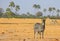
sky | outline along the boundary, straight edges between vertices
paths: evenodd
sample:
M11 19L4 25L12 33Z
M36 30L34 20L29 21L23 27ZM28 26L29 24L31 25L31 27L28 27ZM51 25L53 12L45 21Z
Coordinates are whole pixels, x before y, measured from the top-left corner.
M20 9L19 13L25 13L29 12L33 14L34 14L35 10L33 7L33 4L39 4L41 6L41 10L45 9L44 8L48 9L50 7L54 7L58 9L60 9L60 5L58 4L60 4L60 0L0 0L0 8L3 8L4 10L8 7L9 3L9 2L14 1L15 4L20 6L21 9Z

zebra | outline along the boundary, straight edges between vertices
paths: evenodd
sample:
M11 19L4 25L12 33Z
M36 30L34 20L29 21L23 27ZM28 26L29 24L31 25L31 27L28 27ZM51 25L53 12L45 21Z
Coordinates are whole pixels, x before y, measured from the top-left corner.
M39 34L40 36L40 38L44 38L44 34L45 26L45 21L47 20L43 19L42 22L43 23L35 23L34 28L34 37L35 39L35 34Z

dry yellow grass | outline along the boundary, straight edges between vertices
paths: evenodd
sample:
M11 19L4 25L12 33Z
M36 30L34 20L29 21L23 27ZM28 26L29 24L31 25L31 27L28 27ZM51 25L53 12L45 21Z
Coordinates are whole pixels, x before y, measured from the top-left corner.
M26 41L34 41L34 29L33 28L35 23L40 22L38 23L42 23L41 19L22 19L16 18L18 19L13 18L9 19L5 18L0 18L0 41L24 41L22 40L26 39ZM44 36L45 39L39 39L36 41L58 41L60 37L60 20L57 19L57 23L56 24L52 24L51 19L47 19L46 22L46 26ZM9 24L8 25L8 23L9 23Z

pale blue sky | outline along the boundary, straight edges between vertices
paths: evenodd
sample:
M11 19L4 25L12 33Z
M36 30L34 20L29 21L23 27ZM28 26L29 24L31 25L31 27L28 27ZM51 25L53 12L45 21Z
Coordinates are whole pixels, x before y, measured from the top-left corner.
M17 4L21 6L20 8L22 9L18 12L23 13L29 12L34 13L34 10L32 6L34 5L32 4L39 4L41 6L41 10L45 8L53 7L60 8L60 0L0 0L0 7L4 8L5 10L8 6L10 1L14 1L15 4L17 5Z

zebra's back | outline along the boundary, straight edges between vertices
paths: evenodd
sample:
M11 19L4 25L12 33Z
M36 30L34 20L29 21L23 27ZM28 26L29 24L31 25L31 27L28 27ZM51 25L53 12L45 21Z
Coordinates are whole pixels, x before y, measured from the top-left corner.
M34 31L38 31L42 32L44 30L42 24L40 23L36 23L34 27Z

